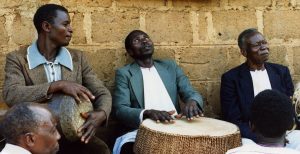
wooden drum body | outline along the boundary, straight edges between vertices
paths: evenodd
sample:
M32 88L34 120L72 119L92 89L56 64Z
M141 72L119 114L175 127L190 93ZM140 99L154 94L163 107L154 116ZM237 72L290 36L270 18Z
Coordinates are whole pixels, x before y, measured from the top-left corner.
M215 119L209 118L202 117L193 119L192 121L188 121L185 119L175 120L174 124L157 123L153 121L148 119L144 121L140 126L138 131L136 140L134 148L134 152L138 154L223 154L230 149L237 147L241 145L241 141L240 132L237 126L227 122Z

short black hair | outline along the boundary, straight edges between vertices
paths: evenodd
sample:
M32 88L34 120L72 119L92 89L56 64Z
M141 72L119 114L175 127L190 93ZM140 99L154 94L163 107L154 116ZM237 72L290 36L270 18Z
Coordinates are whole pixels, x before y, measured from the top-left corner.
M18 140L20 136L33 131L37 130L41 120L40 120L39 116L35 114L33 110L29 107L33 106L37 106L37 104L35 103L31 103L25 102L27 103L20 103L16 105L15 105L7 111L0 125L0 132L6 140L7 144L8 143L18 144Z
M240 49L245 49L246 41L249 37L256 33L261 33L255 28L251 28L247 29L240 33L238 37L238 45Z
M130 32L125 39L125 48L128 53L128 50L130 50L132 45L133 40L136 36L140 34L144 34L144 35L148 36L148 34L140 30L134 30Z
M250 120L254 127L259 133L265 137L274 138L282 136L287 130L291 129L294 123L294 114L291 100L284 94L274 90L265 90L261 92L254 98L254 100L251 109L251 113Z
M68 13L68 10L64 7L60 5L54 4L47 4L40 6L37 10L34 16L33 21L36 29L39 34L42 30L42 22L46 21L52 24L54 23L53 19L57 16L57 12L55 11L59 10Z

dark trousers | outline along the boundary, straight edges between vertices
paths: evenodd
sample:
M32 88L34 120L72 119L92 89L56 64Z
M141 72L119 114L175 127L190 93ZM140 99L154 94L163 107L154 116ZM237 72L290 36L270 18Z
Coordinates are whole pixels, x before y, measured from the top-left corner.
M86 144L80 141L73 142L67 141L65 138L61 137L63 138L59 140L60 149L57 154L109 154L111 153L107 145L100 139L94 136L89 142L89 143Z
M133 150L134 142L128 142L126 143L122 146L120 154L134 154Z

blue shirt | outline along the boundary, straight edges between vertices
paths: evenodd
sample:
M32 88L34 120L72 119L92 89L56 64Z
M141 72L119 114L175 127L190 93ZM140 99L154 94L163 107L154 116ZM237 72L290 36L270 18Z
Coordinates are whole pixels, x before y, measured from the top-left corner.
M34 43L27 48L27 56L29 67L29 69L33 69L40 65L44 65L44 67L48 82L52 82L56 81L61 80L61 66L63 66L71 70L72 71L73 70L73 66L72 57L69 51L65 47L61 47L58 53L53 62L47 61L46 59L37 48L37 42L35 41Z

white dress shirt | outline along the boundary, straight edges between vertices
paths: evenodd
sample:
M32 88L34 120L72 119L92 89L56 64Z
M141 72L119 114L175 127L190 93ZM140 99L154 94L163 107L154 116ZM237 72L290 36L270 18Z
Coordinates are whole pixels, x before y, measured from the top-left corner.
M7 143L3 149L0 153L1 154L30 154L32 153L27 150L19 146Z
M268 74L266 69L262 70L260 70L250 71L250 72L252 79L253 84L254 96L255 96L262 91L268 89L272 89Z

